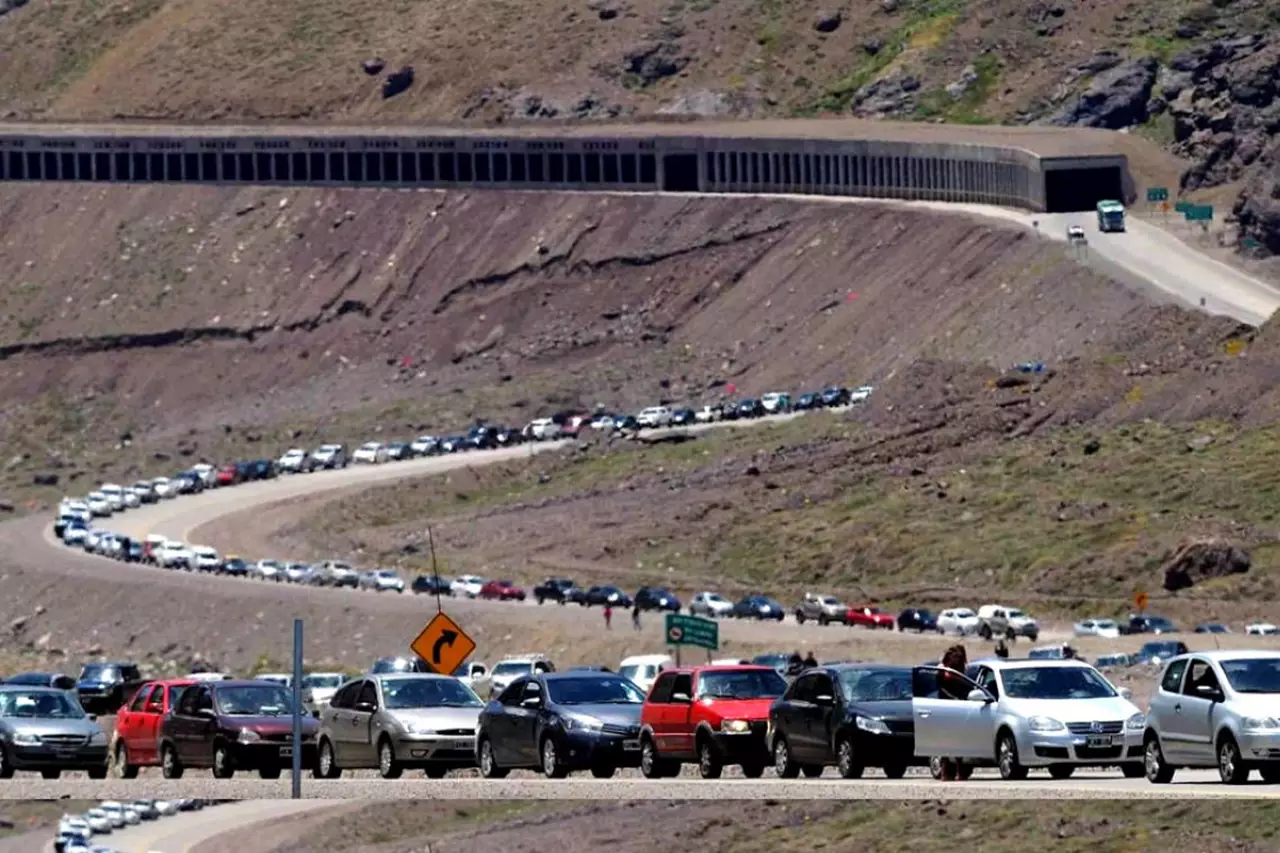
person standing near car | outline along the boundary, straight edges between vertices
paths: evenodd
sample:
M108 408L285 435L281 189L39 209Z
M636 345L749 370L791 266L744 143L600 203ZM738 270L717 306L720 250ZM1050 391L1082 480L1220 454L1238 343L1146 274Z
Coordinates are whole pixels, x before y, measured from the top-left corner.
M641 630L641 608L638 600L633 603L632 614L632 622L634 630L639 631Z
M946 651L941 661L942 670L938 672L937 683L940 698L953 700L968 701L968 681L964 674L967 667L967 652L962 644L955 644ZM961 762L956 758L941 757L941 781L955 781L962 778Z
M603 610L603 613L606 630L611 630L612 606L610 602L605 602Z

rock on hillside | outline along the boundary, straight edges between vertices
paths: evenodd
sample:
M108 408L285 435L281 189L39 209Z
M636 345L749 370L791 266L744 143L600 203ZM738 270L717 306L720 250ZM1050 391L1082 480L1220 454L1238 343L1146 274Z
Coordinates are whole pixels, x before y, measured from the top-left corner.
M1260 157L1235 205L1233 212L1238 220L1242 238L1255 240L1267 254L1280 255L1280 142L1276 142Z

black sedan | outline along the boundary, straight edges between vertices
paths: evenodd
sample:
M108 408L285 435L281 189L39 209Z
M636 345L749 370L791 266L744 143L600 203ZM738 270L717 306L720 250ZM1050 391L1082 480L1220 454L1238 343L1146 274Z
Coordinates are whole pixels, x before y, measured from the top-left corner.
M763 417L767 412L763 404L760 400L752 398L740 401L737 405L736 409L737 417L741 419L749 419Z
M672 411L671 424L675 426L693 425L696 421L696 414L693 409L685 408L679 408Z
M860 778L866 767L880 767L888 778L901 778L909 766L926 765L928 760L915 758L912 707L912 668L899 666L844 664L805 670L791 685L786 693L770 707L770 748L779 777L818 776L826 766L836 766L843 779Z
M767 596L759 595L748 595L735 604L730 614L733 618L741 618L782 621L785 615L785 611L781 604Z
M637 592L634 599L634 604L642 610L652 610L680 612L682 606L680 600L666 588L643 586Z
M899 631L934 632L938 631L936 616L928 608L912 608L908 607L901 611L897 618L897 627Z
M485 706L479 717L476 740L479 767L482 778L503 778L513 769L540 769L547 778L559 779L576 770L590 770L596 778L611 778L619 767L638 767L640 758L640 717L645 695L633 682L615 674L602 672L570 671L522 675Z
M563 605L568 601L571 591L575 589L576 585L572 579L564 578L549 578L533 588L533 595L538 604L542 604L546 601L554 601Z
M436 575L419 575L411 584L412 593L448 596L452 597L453 593L450 580Z
M824 407L835 407L849 404L850 400L850 392L848 388L836 386L825 388L821 393L821 402Z
M242 559L235 556L225 559L218 571L218 573L232 576L243 577L248 574L248 564Z
M614 585L598 585L589 587L583 596L578 600L579 604L586 606L603 606L607 604L615 608L630 608L633 603L631 597L618 587Z
M800 395L794 403L793 408L796 411L804 411L816 409L822 407L821 394L811 392Z

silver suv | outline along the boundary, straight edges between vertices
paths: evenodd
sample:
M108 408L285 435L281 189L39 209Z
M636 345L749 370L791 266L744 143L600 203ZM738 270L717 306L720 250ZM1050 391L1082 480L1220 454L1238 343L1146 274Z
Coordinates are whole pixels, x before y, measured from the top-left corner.
M1178 768L1216 767L1224 784L1244 784L1256 768L1266 782L1280 782L1280 652L1224 650L1185 654L1172 658L1163 669L1160 683L1148 706L1144 739L1144 760L1147 779L1154 783L1168 783Z
M831 622L842 622L846 621L847 606L834 596L809 592L805 594L803 601L795 610L794 614L797 622L802 624L807 620L814 620L823 626Z

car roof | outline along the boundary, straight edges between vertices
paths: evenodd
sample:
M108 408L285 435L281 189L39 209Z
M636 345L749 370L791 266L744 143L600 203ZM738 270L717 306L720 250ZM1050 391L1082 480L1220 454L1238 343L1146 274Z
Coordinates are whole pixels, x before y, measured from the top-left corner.
M672 659L670 655L658 653L631 656L623 659L620 664L621 666L653 663L659 663Z
M255 687L260 688L266 686L278 686L270 682L253 679L223 679L221 680L212 680L201 682L202 683L218 689L227 689L245 687Z
M714 672L753 671L777 673L773 667L756 664L712 664L708 665L691 666L669 669L665 671L694 674Z
M980 662L998 670L1009 670L1013 669L1050 667L1061 668L1092 668L1088 663L1076 659L985 659Z
M568 680L586 678L601 678L606 677L612 679L617 679L622 677L615 673L602 671L588 670L567 670L539 673L528 677L535 677L539 674L545 680L549 681Z
M58 688L40 684L20 684L4 683L0 685L0 692L42 692L62 694L68 692Z
M911 666L876 663L852 663L836 663L823 665L819 668L834 672L842 672L862 670L884 672L911 672Z
M1199 652L1191 652L1172 658L1170 662L1194 657L1217 661L1246 659L1255 660L1280 659L1280 651L1260 650L1214 650Z

